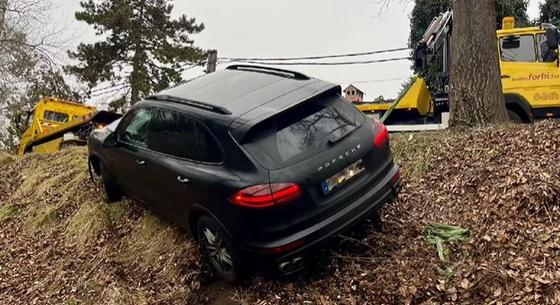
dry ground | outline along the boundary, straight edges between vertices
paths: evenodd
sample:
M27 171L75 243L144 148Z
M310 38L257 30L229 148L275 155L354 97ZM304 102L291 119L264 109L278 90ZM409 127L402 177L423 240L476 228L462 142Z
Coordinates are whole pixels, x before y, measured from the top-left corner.
M317 263L308 273L287 279L257 276L239 287L229 287L207 279L199 262L197 246L184 233L127 199L115 204L104 204L102 192L88 180L84 148L74 148L48 155L32 155L20 158L0 153L0 304L340 304L560 304L560 200L560 122L546 122L533 125L452 133L448 132L397 135L392 137L392 146L406 181L400 201L383 209L384 229L380 234L368 222L358 227L350 235L335 237L331 245L319 253ZM432 223L454 224L470 230L472 238L466 242L445 245L446 262L439 261L435 246L426 241L425 228Z

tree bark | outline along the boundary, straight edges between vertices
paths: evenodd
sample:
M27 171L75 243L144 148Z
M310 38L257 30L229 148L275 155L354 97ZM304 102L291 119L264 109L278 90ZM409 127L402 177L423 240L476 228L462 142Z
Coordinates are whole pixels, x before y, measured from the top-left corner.
M453 128L481 126L485 126L509 122L502 89L495 21L496 17L496 4L494 0L453 0L453 30L451 51L450 100L450 126Z
M134 29L134 33L133 34L134 38L135 52L132 61L132 67L133 69L130 76L131 84L131 105L133 105L140 100L140 88L142 85L142 80L143 76L141 74L142 66L142 62L145 58L142 43L142 39L141 26L144 22L145 0L140 1L138 28Z
M0 0L0 41L3 36L4 27L5 19L5 15L7 10L8 0Z

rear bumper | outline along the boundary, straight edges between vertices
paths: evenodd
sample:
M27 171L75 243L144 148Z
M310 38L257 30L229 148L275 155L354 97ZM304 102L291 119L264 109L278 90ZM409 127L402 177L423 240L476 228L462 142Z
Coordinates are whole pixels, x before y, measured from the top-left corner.
M379 209L386 203L395 200L402 185L402 179L398 176L399 170L396 164L378 183L374 185L360 197L356 199L341 210L327 218L305 229L280 239L267 242L257 243L245 243L241 244L241 250L246 253L252 256L257 255L266 260L272 262L280 262L326 242L328 238L357 224Z

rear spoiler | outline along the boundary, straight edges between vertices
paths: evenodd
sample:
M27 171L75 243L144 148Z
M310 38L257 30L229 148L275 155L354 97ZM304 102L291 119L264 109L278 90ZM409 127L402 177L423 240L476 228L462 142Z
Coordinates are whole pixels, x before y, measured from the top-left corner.
M118 119L122 117L122 115L114 112L104 111L99 111L92 117L91 122L101 123L105 125L109 124Z
M274 103L281 104L283 107L278 111L269 111L251 118L251 111L246 113L230 125L230 133L238 143L243 143L248 132L257 125L277 115L304 103L317 99L318 97L332 95L341 95L342 88L338 85L322 82L316 82L318 83L313 83L298 90L290 92L271 101L268 103ZM259 108L252 110L258 113ZM266 107L267 102L264 106Z

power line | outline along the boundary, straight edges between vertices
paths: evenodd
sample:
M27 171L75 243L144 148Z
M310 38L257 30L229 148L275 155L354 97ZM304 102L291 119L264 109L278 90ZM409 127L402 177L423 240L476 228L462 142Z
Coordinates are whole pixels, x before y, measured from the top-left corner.
M403 77L399 78L392 78L384 79L366 80L352 81L340 82L343 83L355 84L366 83L381 83L385 82L402 81L409 79L411 77Z
M398 57L396 58L392 58L375 60L357 61L335 62L264 62L248 60L237 60L237 62L251 63L256 64L266 65L287 66L299 66L297 65L305 66L303 65L310 66L322 66L345 65L350 65L367 64L389 62L393 61L410 60L412 57Z
M129 81L125 81L120 83L119 83L108 86L101 88L97 88L93 89L90 93L95 96L99 96L114 92L120 90L129 85ZM199 66L203 66L204 65L206 61L204 60L205 61L198 62L194 64L186 64L180 67L178 71L180 73L184 72ZM115 91L115 88L119 88L117 89ZM107 91L108 92L103 92L103 91Z
M399 48L380 50L366 52L354 53L341 54L331 55L318 56L296 57L290 57L268 58L242 58L222 57L218 58L220 59L232 61L285 61L304 60L308 60L323 59L332 58L351 57L362 56L378 54L394 52L408 50L410 49L407 47L402 47L404 48Z
M182 72L187 71L196 67L203 66L206 64L206 60L205 60L192 64L186 64L179 68L179 72Z
M122 86L124 86L128 85L128 81L126 81L121 83L120 83L105 87L101 88L98 88L91 90L91 93L98 93L98 92L106 90L111 89Z
M115 94L113 93L119 92L126 89L126 86L116 86L111 89L113 90L109 90L105 92L92 94L90 97L93 98L95 98L103 96L110 94Z

